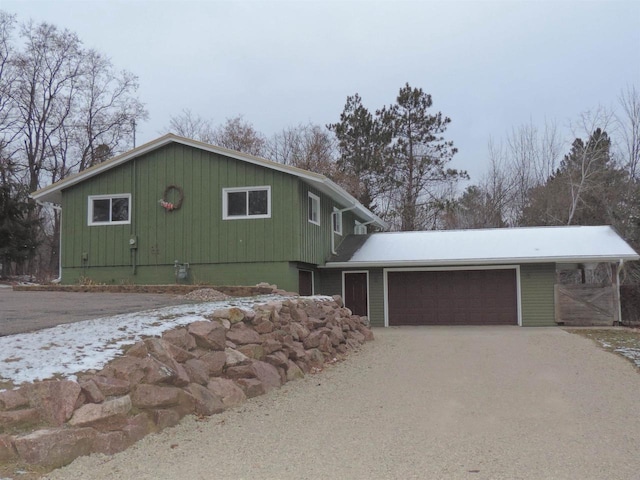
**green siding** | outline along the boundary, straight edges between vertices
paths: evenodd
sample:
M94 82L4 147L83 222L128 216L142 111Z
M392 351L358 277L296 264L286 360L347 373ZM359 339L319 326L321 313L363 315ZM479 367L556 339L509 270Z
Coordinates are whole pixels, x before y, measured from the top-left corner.
M289 262L258 262L254 263L208 264L196 264L190 265L189 278L185 281L176 282L174 266L165 265L137 267L135 276L131 268L109 267L69 268L65 270L65 283L77 283L83 278L89 278L96 283L111 284L172 284L177 283L223 285L253 285L265 281L276 283L279 287L288 291L298 291L298 271L295 265Z
M555 310L554 287L556 279L556 271L555 264L529 264L520 266L522 322L522 326L555 326Z
M63 283L73 283L82 275L97 281L150 282L149 267L165 272L160 276L173 278L173 261L195 265L220 264L239 264L247 266L251 262L266 264L300 262L311 266L322 265L331 253L331 214L333 207L342 208L325 195L311 189L321 200L321 226L311 224L307 219L307 193L311 188L296 176L179 144L169 144L88 179L63 191L62 248ZM271 218L222 220L222 190L227 187L271 186ZM87 226L88 196L131 193L131 225ZM184 202L179 210L168 212L158 205L165 188L171 184L180 186L184 192ZM297 280L292 284L293 272L285 276L275 273L260 279L287 289L297 290ZM349 212L343 212L343 236L334 235L336 248L346 235L353 232L354 216ZM212 282L220 276L213 273L215 269L203 268L199 281ZM131 251L128 241L133 234L138 238L138 248ZM288 286L275 281L280 277Z

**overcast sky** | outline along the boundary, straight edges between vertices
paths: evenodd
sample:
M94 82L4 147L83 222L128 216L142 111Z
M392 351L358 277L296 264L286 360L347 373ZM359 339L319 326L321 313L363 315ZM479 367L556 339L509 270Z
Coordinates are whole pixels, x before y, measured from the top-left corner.
M453 119L446 136L460 149L451 166L468 170L474 180L485 171L488 137L501 138L513 127L530 121L542 125L545 119L556 120L562 128L584 111L602 106L613 107L622 89L633 84L640 89L640 1L382 1L120 1L0 1L0 9L16 14L19 21L46 21L76 32L85 44L108 55L117 67L127 69L140 76L140 96L151 118L138 129L138 145L160 135L171 117L187 108L217 124L240 114L268 137L288 126L310 122L322 125L337 121L347 96L358 92L371 110L393 103L400 87L406 82L433 95L434 108Z

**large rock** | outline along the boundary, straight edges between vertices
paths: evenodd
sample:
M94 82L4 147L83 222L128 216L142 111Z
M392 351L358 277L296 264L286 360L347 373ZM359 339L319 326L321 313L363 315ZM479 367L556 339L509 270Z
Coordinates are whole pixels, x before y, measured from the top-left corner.
M240 378L236 380L236 382L244 392L247 398L252 398L266 393L266 389L261 381L255 378Z
M162 338L169 343L184 350L190 351L196 349L196 342L193 336L190 335L186 328L180 328L167 331L162 334Z
M189 325L188 332L195 338L196 344L202 348L205 348L213 350L224 350L226 346L226 329L219 322L205 321L197 321Z
M327 335L322 331L317 330L313 331L303 340L304 349L310 349L319 347L322 341L322 337Z
M136 387L131 397L132 404L138 408L159 408L177 405L183 397L184 392L180 388L174 387L168 387L144 384L141 384Z
M0 434L0 464L7 463L18 460L18 456L13 444L13 436Z
M249 311L235 307L227 308L218 309L211 313L207 318L218 319L223 319L227 320L232 324L241 322L247 318Z
M255 376L263 385L265 392L267 392L273 389L281 386L282 382L280 375L276 367L268 363L260 361L254 361L251 366Z
M197 383L203 385L207 385L210 376L208 364L201 360L197 359L190 359L185 362L184 367L189 377L193 383ZM224 352L214 352L219 353L224 356Z
M91 379L86 381L80 382L81 390L84 395L86 400L91 403L100 403L104 401L105 397L104 393L100 389L94 381Z
M286 381L290 381L302 378L305 376L304 373L297 364L290 360L289 359L286 369Z
M274 329L274 323L268 320L265 320L261 322L254 326L255 331L260 334L269 333L273 331Z
M51 381L35 382L29 389L29 396L30 404L37 410L44 421L55 426L60 426L70 418L73 413L77 401L81 391L81 386L77 383L69 380L55 381Z
M221 398L223 405L227 408L235 407L246 401L246 396L243 390L235 383L232 380L223 378L211 378L206 388L211 391L215 395Z
M247 356L240 352L230 348L225 349L226 359L226 363L227 367L231 367L248 364L252 361Z
M236 344L239 345L260 343L260 335L254 330L249 327L244 323L236 323L227 333L227 339Z
M130 392L131 387L129 381L110 377L100 376L95 376L90 379L96 384L104 396L115 396L124 395Z
M290 325L293 338L298 341L302 341L308 337L310 333L309 329L307 329L304 325L300 323L295 322Z
M8 390L0 392L0 410L12 410L18 408L24 407L29 405L29 401L27 396L22 389L17 389L15 390Z
M128 418L126 426L122 430L131 444L134 443L153 431L153 425L146 413L139 413L138 415Z
M258 344L245 344L247 345L242 345L237 349L248 357L253 359L260 360L265 356L265 351L262 345Z
M245 364L226 368L225 373L226 376L233 379L244 378L255 377L255 372L253 368L252 364Z
M109 431L111 432L98 433L93 442L93 451L108 455L112 455L118 452L125 450L130 444L126 434L122 431Z
M325 359L324 356L320 350L314 348L306 351L305 359L309 366L317 368L321 368L324 364Z
M0 412L0 432L8 431L18 429L25 429L41 422L41 417L39 411L33 408L25 409Z
M285 367L288 363L288 357L283 351L279 351L268 355L263 360L276 367Z
M205 363L208 369L209 376L220 376L227 361L227 355L226 351L215 351L213 352L209 352L199 358L199 360ZM248 359L244 358L248 361Z
M193 383L188 386L187 391L195 398L195 412L196 414L209 416L221 412L225 410L225 406L220 396L216 395L210 390L199 384Z
M93 428L81 428L73 429L57 428L36 431L28 435L15 439L15 447L22 461L31 464L57 468L66 465L78 457L92 452L94 441L98 434Z
M162 363L167 364L173 359L173 357L165 346L170 344L158 338L146 338L144 342L148 350L150 355Z
M148 358L141 358L130 356L124 356L111 361L103 370L103 375L105 376L127 381L131 387L141 382L145 376L144 367Z
M106 401L100 404L88 404L84 405L75 411L68 423L72 426L90 426L97 423L102 423L114 417L121 415L126 415L131 410L132 406L130 395Z

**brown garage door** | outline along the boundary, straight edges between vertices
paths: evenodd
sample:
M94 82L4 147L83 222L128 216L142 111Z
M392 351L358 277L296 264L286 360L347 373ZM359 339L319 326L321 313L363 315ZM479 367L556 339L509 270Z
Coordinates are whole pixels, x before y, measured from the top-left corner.
M513 268L503 270L476 270L388 272L388 303L389 325L492 325L517 324L517 299L516 272Z

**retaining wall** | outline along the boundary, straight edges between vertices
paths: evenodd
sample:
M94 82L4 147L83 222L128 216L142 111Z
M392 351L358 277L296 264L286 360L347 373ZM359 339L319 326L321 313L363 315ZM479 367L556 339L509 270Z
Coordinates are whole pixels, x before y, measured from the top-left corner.
M186 414L211 415L239 405L249 398L261 395L287 382L321 370L327 362L335 362L373 337L366 318L354 316L342 304L340 297L328 298L294 298L257 305L252 309L228 308L211 312L208 319L164 332L161 338L147 338L129 347L123 355L113 360L101 370L77 375L79 380L50 380L21 385L16 389L0 392L0 464L19 463L54 468L68 464L79 456L97 452L111 454L123 450L146 435L177 424Z

